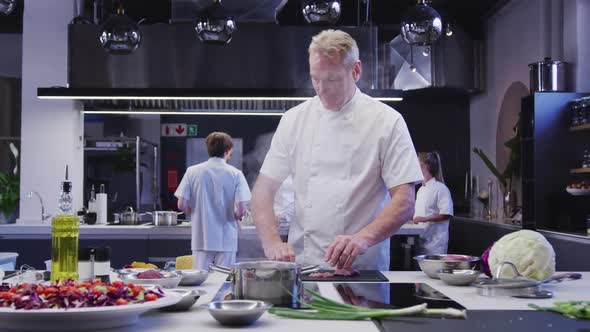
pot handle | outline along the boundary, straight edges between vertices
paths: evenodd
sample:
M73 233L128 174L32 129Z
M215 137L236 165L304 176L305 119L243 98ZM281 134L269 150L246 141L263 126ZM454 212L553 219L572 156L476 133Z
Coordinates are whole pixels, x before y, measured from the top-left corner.
M230 275L233 275L233 272L231 268L226 267L214 264L215 263L211 263L209 266L210 270L213 270L222 273Z
M152 215L154 214L151 212L145 212L145 214Z
M558 283L568 279L573 280L577 280L582 278L582 277L581 273L561 273L559 274L553 275L553 276L542 281L540 282L543 283L549 283L553 282Z
M321 269L319 265L312 265L310 266L302 267L300 271L301 274L306 274L316 272L320 270Z

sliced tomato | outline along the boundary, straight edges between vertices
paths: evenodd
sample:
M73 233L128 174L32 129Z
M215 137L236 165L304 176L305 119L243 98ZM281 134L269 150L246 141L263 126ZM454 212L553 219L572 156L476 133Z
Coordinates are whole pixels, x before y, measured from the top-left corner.
M84 288L88 289L91 288L92 284L87 282L83 282L85 283L81 283L77 286L80 288Z
M158 299L156 298L158 298L156 294L146 294L145 296L145 300L148 301L154 301Z
M6 292L0 292L0 298L2 298L4 300L8 301L12 300L15 295L11 292Z
M92 296L93 295L99 296L103 294L103 291L99 289L93 288L91 292Z
M115 303L117 305L124 305L128 304L128 301L124 299L120 298L121 299L117 299Z
M125 285L124 282L120 281L113 281L112 284L113 287L121 288L122 287Z
M48 296L52 294L58 293L60 291L55 287L46 287L44 291L44 295Z
M128 287L132 289L136 287L135 284L131 283L128 283L127 286Z

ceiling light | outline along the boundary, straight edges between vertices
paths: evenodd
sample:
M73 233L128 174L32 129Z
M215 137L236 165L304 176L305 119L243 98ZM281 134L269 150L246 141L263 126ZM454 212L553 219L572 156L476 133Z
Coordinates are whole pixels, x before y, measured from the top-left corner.
M226 45L231 41L233 32L236 30L236 25L234 20L230 18L216 18L205 17L198 19L195 27L198 37L203 43L208 44Z
M451 28L451 24L449 23L447 23L445 28L445 32L446 36L450 36L449 37L453 35L453 30Z
M138 24L127 16L124 12L123 8L119 7L116 14L111 14L109 18L102 24L101 31L99 39L104 49L108 52L114 54L129 54L134 52L139 46L141 42L141 35Z
M442 30L442 22L441 17L438 12L426 4L426 0L418 0L418 4L407 11L404 16L401 23L401 33L403 38L408 44L416 46L428 46L435 42L440 37Z
M16 0L0 0L0 13L7 15L9 15L15 10L16 6Z
M305 19L307 23L334 24L337 22L340 17L341 13L341 0L302 0L302 12Z

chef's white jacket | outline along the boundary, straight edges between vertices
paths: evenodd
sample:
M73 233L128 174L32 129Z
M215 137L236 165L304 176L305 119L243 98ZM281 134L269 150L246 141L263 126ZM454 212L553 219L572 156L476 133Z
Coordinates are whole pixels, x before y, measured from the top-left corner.
M326 267L323 257L327 248L337 235L354 234L373 221L376 216L387 202L385 198L388 189L403 184L422 181L422 174L414 147L405 122L400 114L390 107L356 90L354 97L337 112L325 109L317 96L286 112L279 124L260 172L280 183L289 175L293 175L296 207L296 216L290 227L289 242L295 249L297 264L319 264ZM355 262L354 267L360 269L389 270L389 238L371 248Z
M453 215L453 204L450 192L446 185L432 178L418 189L416 200L414 217L418 216L422 217L437 214ZM446 254L448 247L448 234L449 220L444 221L426 222L427 226L423 234L420 239L420 250L422 254Z
M187 201L191 209L192 233L191 249L207 251L237 251L238 233L235 215L235 203L249 201L251 197L250 190L242 172L236 168L226 163L223 158L212 157L207 161L188 168L175 193L176 197Z

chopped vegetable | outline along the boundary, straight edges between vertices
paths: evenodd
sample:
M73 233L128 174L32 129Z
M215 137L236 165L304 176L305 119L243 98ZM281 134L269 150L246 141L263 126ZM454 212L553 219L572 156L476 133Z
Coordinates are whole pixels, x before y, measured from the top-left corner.
M112 283L103 283L98 279L93 282L78 283L71 280L54 283L50 285L32 284L25 283L16 285L0 284L0 308L27 309L61 309L123 305L152 301L164 296L163 292L158 288L146 291L143 287L116 281Z
M578 319L583 319L590 320L590 301L569 301L565 302L555 302L553 307L543 307L533 304L529 304L528 306L535 309L540 310L551 311L559 313L571 318Z
M442 316L456 318L466 318L466 311L451 308L443 309L427 309L426 303L422 304L400 309L376 309L340 303L326 298L311 290L306 291L315 296L310 303L300 302L303 307L312 310L306 311L274 307L269 310L270 313L289 318L304 319L335 320L362 320L366 319L417 315Z

